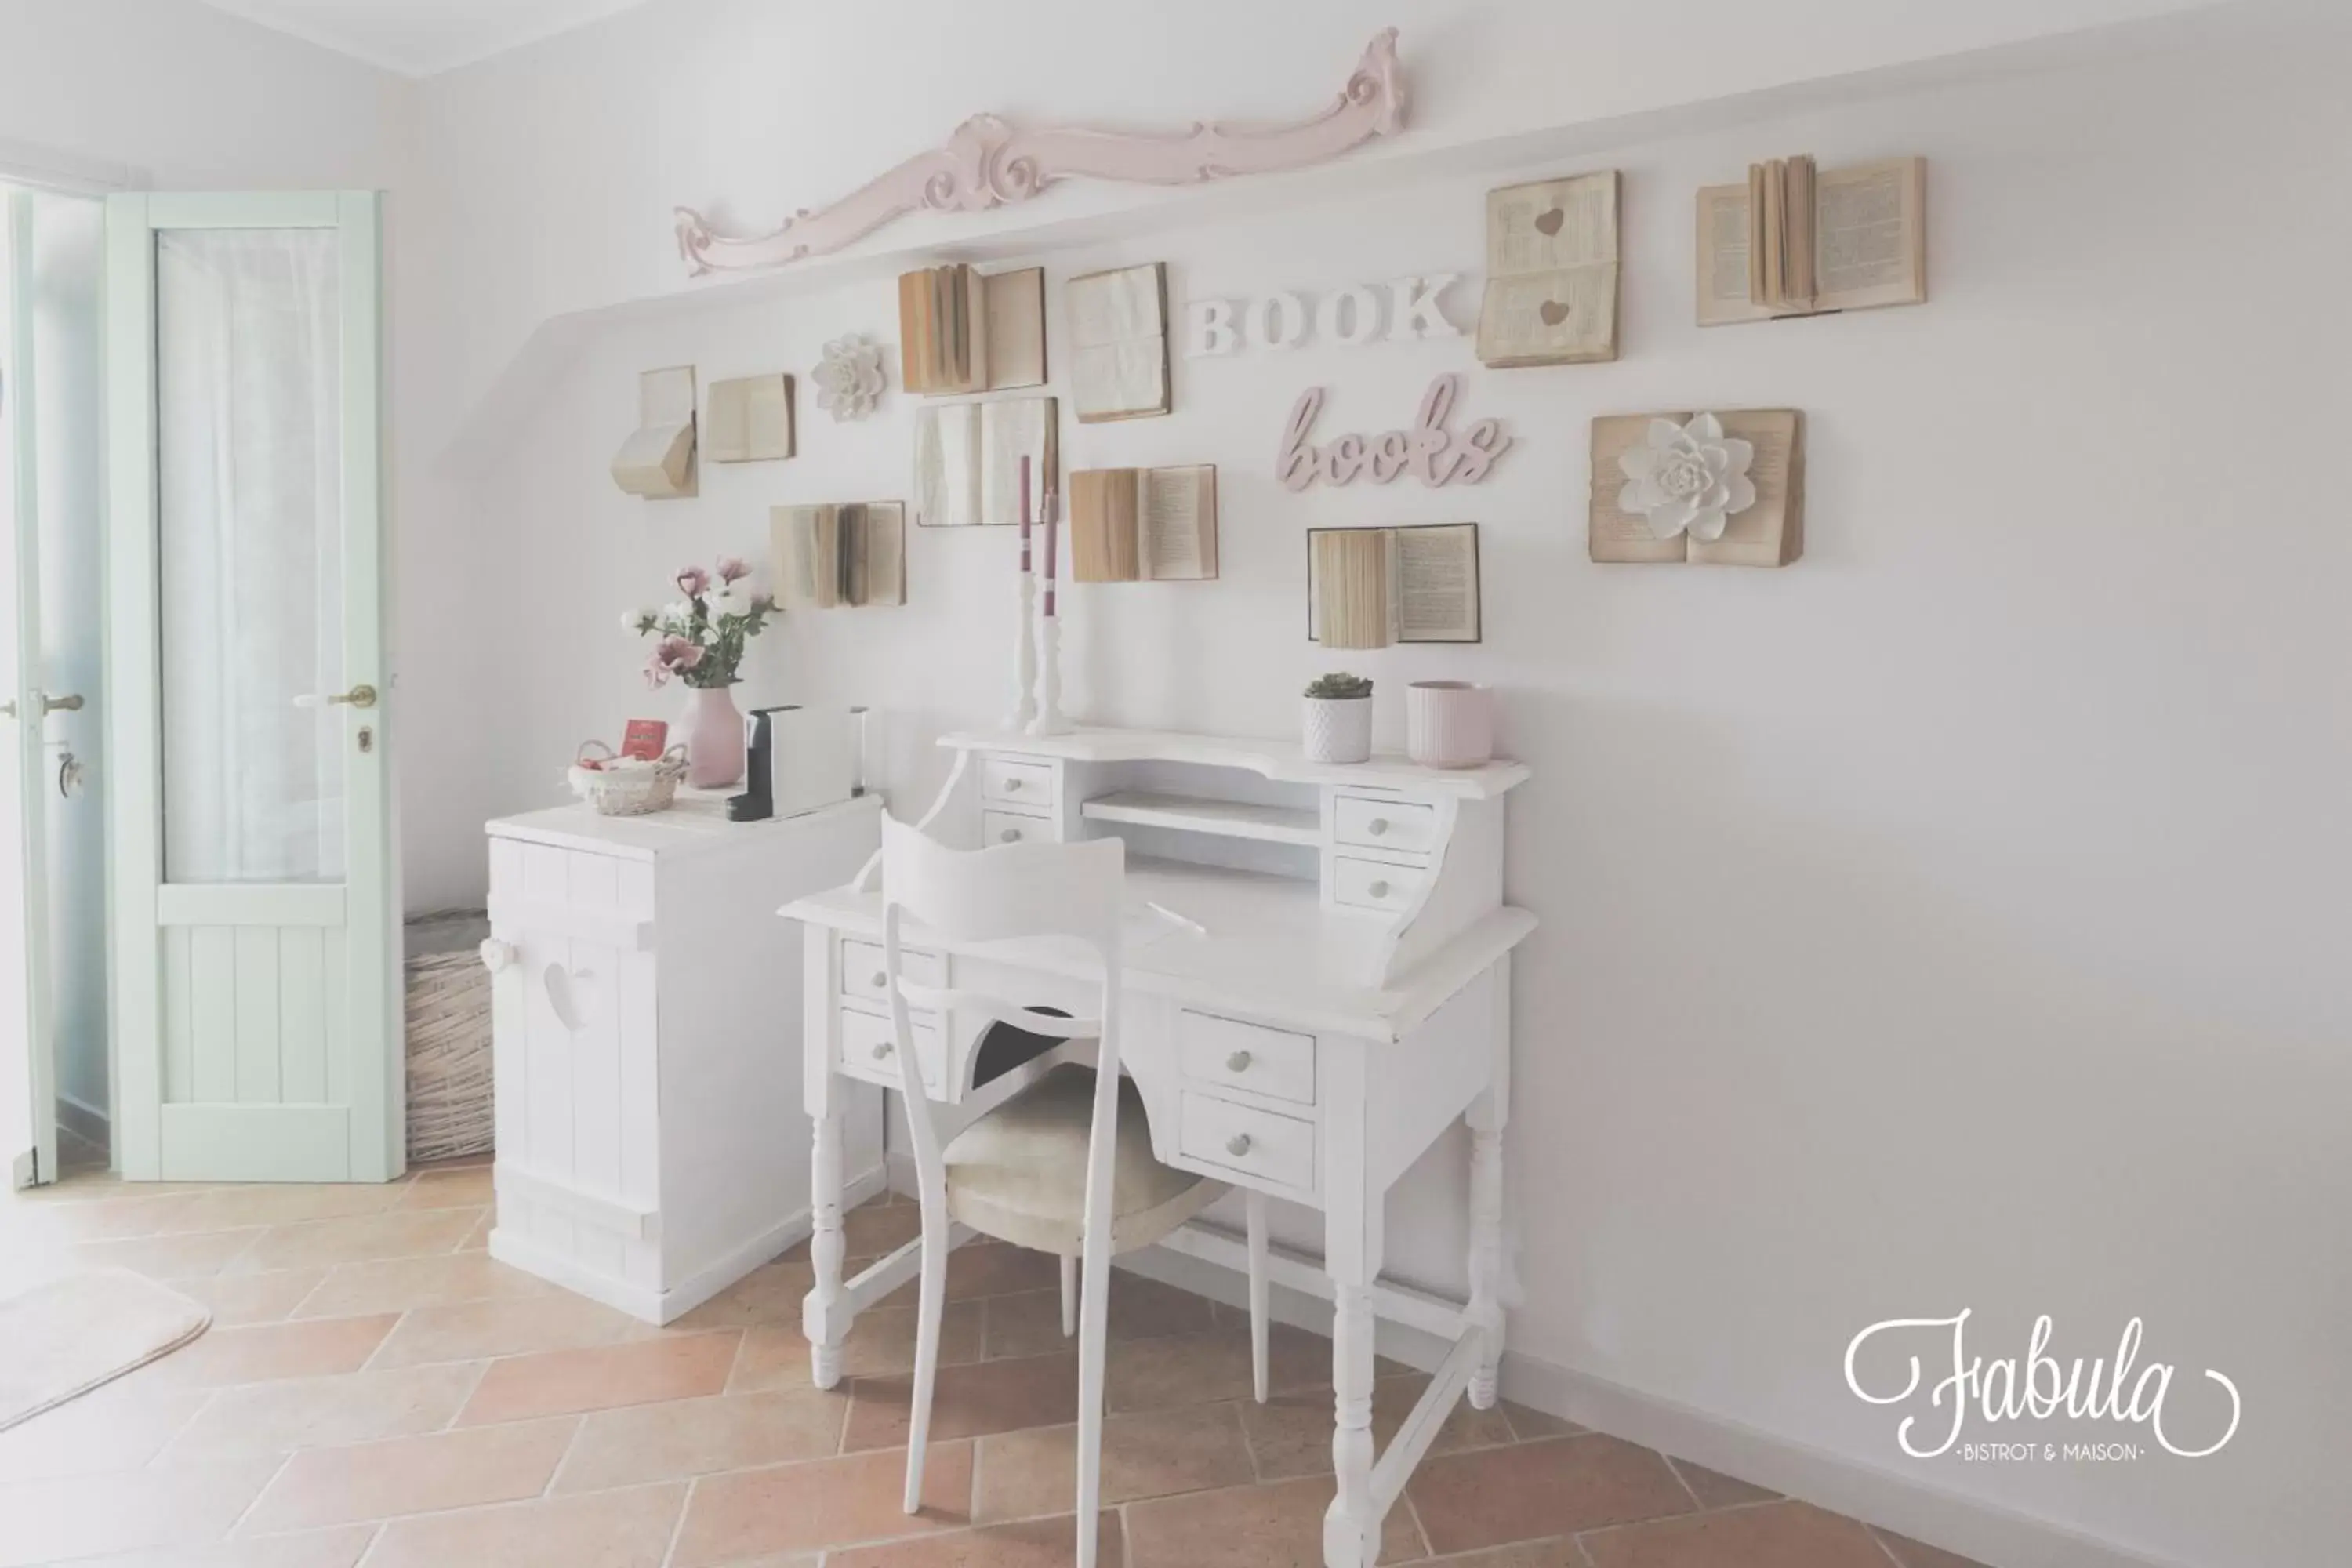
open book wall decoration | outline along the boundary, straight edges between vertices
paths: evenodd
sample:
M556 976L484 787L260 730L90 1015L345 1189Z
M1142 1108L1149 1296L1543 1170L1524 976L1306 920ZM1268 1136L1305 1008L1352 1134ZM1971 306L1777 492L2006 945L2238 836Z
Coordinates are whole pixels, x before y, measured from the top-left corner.
M985 276L961 264L909 271L899 278L899 313L903 386L910 393L930 395L1032 388L1046 382L1043 268L1031 268Z
M646 499L691 499L698 493L697 450L697 373L691 365L641 373L638 423L610 462L611 476L623 491Z
M711 462L734 463L790 459L795 452L794 382L791 374L780 373L716 381L709 387L700 449Z
M1683 563L1778 567L1796 561L1802 552L1803 417L1795 408L1605 416L1592 421L1589 527L1590 554L1596 563Z
M1410 469L1427 487L1479 483L1488 476L1493 464L1513 443L1497 418L1479 419L1457 435L1445 426L1462 383L1459 374L1446 374L1435 377L1425 391L1412 426L1370 436L1351 432L1318 446L1311 437L1326 396L1323 387L1309 388L1296 402L1286 423L1276 468L1283 484L1291 490L1303 490L1317 483L1342 487L1367 474L1375 483L1388 484Z
M1475 643L1482 640L1481 588L1477 524L1457 523L1376 528L1317 529L1308 531L1308 639L1328 648L1370 649L1402 643L1440 642Z
M1752 163L1745 184L1702 187L1696 201L1696 320L1702 327L1922 302L1927 300L1925 158L1896 158L1821 171L1808 156Z
M1620 176L1612 170L1491 190L1486 203L1486 279L1482 299L1476 349L1481 363L1496 368L1614 361L1618 356Z
M1306 166L1333 159L1378 136L1394 134L1403 124L1406 97L1392 26L1373 37L1335 102L1309 119L1270 129L1198 121L1185 130L1154 134L1081 127L1017 128L996 115L982 114L964 121L941 146L902 162L841 200L816 210L802 209L773 233L753 237L723 235L702 212L675 208L676 240L690 273L770 267L836 251L904 215L919 210L982 212L1031 199L1065 178L1080 177L1136 184L1182 185Z
M904 505L896 501L778 506L771 509L772 566L782 602L790 610L897 605L905 604Z
M1069 279L1063 289L1069 331L1073 403L1080 423L1095 423L1167 415L1171 407L1167 344L1167 298L1165 265L1157 262L1086 274Z
M1017 526L1022 520L1021 462L1026 458L1035 496L1058 490L1058 403L1054 397L1019 397L922 406L917 419L914 458L915 522L921 527Z
M1071 580L1087 584L1214 580L1219 574L1215 468L1208 465L1074 470L1069 476L1068 534Z

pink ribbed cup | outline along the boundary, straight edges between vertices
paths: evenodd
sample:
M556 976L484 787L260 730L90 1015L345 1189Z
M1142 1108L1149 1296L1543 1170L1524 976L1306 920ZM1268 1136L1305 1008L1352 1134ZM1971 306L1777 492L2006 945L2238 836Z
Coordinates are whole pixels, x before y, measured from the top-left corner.
M1486 686L1457 681L1426 681L1412 683L1407 689L1407 750L1413 763L1443 768L1479 767L1491 760L1494 753L1492 690Z

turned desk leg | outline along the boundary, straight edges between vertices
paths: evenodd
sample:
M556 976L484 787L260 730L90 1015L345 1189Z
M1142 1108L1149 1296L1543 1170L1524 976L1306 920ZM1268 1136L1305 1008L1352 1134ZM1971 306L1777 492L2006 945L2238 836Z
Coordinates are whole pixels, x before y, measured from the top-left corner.
M1375 1448L1370 1425L1375 1362L1375 1321L1371 1290L1382 1265L1384 1244L1384 1193L1371 1184L1360 1138L1334 1138L1325 1147L1325 1267L1333 1289L1334 1497L1326 1515L1323 1554L1326 1568L1373 1568L1380 1553L1384 1510L1373 1488ZM1342 1125L1361 1124L1368 1095L1367 1063L1360 1049L1334 1049L1323 1059L1323 1089L1332 1122Z
M1333 1358L1335 1415L1333 1455L1338 1487L1325 1521L1325 1568L1372 1568L1379 1552L1382 1523L1373 1498L1372 1475L1375 1455L1370 1418L1374 1376L1374 1316L1368 1284L1341 1283L1335 1275Z
M1471 1293L1465 1314L1485 1342L1469 1381L1466 1394L1474 1408L1491 1409L1496 1400L1499 1363L1505 1342L1505 1275L1503 1131L1509 1112L1510 1034L1509 958L1507 954L1495 965L1490 1047L1494 1055L1490 1086L1467 1109L1464 1117L1472 1132L1468 1276Z
M810 1343L813 1382L820 1390L835 1387L841 1378L842 1345L847 1326L844 1320L843 1266L845 1244L842 1225L845 1157L843 1112L835 1109L814 1118L812 1193L813 1230L810 1249L815 1282L804 1303L803 1331Z

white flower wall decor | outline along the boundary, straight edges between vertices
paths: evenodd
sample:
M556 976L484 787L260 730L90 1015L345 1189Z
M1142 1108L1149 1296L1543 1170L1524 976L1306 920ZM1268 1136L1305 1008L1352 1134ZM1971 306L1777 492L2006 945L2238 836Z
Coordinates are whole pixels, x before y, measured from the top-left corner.
M817 401L837 422L859 419L872 412L884 390L885 381L880 348L865 334L850 334L825 343L813 378L818 387Z
M1684 535L1706 543L1720 540L1730 517L1755 505L1758 491L1748 472L1755 456L1751 442L1727 437L1720 420L1713 413L1701 413L1683 426L1664 417L1650 420L1645 442L1621 454L1618 466L1627 480L1619 496L1620 510L1643 518L1654 538L1663 541Z
M1787 566L1803 552L1804 415L1795 408L1738 408L1721 412L1679 410L1600 416L1591 420L1589 536L1591 560L1598 563L1685 563L1761 567Z

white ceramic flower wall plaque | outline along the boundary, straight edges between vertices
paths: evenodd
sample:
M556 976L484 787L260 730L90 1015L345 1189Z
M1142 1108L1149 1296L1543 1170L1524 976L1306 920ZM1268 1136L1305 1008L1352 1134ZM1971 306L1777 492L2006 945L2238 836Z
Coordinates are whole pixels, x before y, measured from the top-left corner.
M883 392L885 382L880 348L865 334L850 334L824 344L821 360L812 377L818 388L817 401L837 422L859 419L872 412Z
M1720 421L1713 413L1701 413L1683 426L1664 417L1651 420L1645 443L1622 453L1618 463L1628 482L1620 492L1619 506L1623 511L1643 517L1654 538L1664 540L1684 536L1710 543L1721 538L1729 518L1755 504L1758 491L1748 473L1755 453L1749 441L1726 436Z

